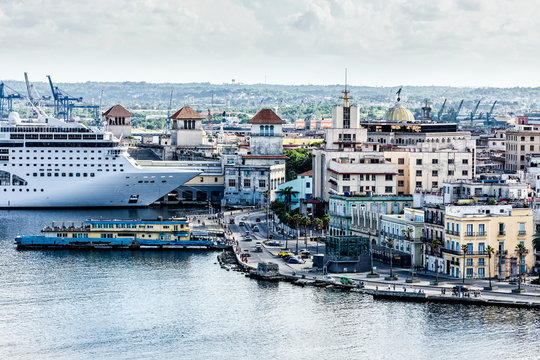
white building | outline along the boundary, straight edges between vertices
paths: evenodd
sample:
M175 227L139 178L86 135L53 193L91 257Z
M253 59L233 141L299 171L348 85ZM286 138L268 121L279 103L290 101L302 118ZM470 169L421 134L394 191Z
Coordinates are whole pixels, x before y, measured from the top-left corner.
M117 104L112 107L105 112L103 114L106 124L106 130L112 132L115 137L120 139L125 138L130 136L132 127L131 118L133 114L127 110L121 105Z

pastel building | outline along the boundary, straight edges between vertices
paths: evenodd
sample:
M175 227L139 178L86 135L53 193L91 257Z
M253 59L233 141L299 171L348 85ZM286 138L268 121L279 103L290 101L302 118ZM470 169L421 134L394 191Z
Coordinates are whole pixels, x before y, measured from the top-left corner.
M300 174L298 174L296 179L278 185L277 197L280 201L284 202L288 201L287 200L284 195L278 192L288 187L292 187L291 204L290 209L293 210L299 207L302 200L310 200L312 193L312 171L310 170Z

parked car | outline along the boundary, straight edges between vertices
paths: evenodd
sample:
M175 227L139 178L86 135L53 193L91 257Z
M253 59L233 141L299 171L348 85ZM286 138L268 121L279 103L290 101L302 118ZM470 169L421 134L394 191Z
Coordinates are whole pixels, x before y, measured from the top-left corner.
M292 255L292 251L291 253L290 250L286 249L282 249L284 250L281 250L278 254L279 257L283 257L287 255Z
M310 254L309 250L303 249L305 250L301 250L300 253L303 258L309 257L310 255Z
M244 221L240 221L239 224L239 226L245 226L245 222Z
M260 231L258 226L254 226L252 230L255 232L259 232Z
M324 275L323 277L323 281L331 283L336 283L336 279L333 277L329 275Z
M346 276L342 276L340 279L340 283L346 285L354 285L357 283L354 280Z
M271 241L265 243L269 246L282 246L282 243L280 241L276 241L275 240Z
M288 263L293 264L300 264L301 262L301 260L300 260L296 257L293 256L291 257L287 260Z

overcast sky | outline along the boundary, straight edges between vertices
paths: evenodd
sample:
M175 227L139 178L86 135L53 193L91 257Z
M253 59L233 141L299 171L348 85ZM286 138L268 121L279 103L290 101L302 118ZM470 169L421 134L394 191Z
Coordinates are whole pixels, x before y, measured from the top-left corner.
M23 79L23 72L27 71L33 80L44 80L48 73L58 82L95 81L200 82L223 83L233 80L248 83L271 83L294 84L334 84L343 82L344 67L349 69L349 82L355 85L369 85L540 86L540 1L536 0L392 0L267 0L84 0L0 0L0 79Z

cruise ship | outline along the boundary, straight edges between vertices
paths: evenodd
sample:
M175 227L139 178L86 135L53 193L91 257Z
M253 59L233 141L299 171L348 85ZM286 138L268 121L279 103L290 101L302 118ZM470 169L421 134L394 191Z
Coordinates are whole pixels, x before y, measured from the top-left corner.
M80 207L108 207L147 206L174 190L202 172L199 168L186 166L180 167L141 166L128 155L126 146L108 132L92 129L80 123L67 123L40 112L36 121L22 121L17 113L11 112L7 121L0 121L0 208Z

